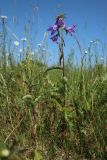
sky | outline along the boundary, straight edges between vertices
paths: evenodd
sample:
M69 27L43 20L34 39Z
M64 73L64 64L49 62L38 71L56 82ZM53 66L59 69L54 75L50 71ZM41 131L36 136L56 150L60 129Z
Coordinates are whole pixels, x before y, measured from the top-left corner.
M5 15L8 17L7 22L7 27L9 32L14 32L20 42L21 38L26 36L25 31L25 29L27 33L29 29L29 36L32 40L32 50L38 47L37 44L41 43L43 39L45 33L50 25L54 24L56 15L59 13L63 13L67 16L66 17L65 21L68 26L75 24L77 25L76 34L80 40L82 46L84 50L86 50L91 40L99 39L106 44L107 40L107 0L0 0L0 15ZM50 41L49 36L46 40L47 45L46 45L48 52L48 58L50 55L51 59L47 61L53 61L51 60L52 58L54 62L57 61L57 55L58 57L57 50L57 45ZM75 43L73 37L67 36L66 41L66 49L65 47L66 57L72 47L77 53L77 57L79 57L79 53L77 49L78 46ZM0 26L0 33L2 28ZM27 27L30 26L29 28Z

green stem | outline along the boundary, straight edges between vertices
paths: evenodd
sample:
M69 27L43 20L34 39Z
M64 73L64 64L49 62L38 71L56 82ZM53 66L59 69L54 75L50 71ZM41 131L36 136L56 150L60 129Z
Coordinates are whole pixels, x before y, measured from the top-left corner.
M5 70L5 74L6 72L6 51L5 46L6 36L6 32L5 23L5 19L2 19L2 23L3 33L3 66Z

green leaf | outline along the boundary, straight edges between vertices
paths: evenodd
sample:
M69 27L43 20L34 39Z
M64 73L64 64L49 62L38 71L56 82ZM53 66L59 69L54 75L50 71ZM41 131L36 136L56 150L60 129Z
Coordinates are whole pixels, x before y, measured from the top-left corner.
M38 96L34 101L34 103L38 102L40 100L41 96Z
M41 153L36 150L35 151L34 156L34 160L43 160L43 158L41 154Z
M24 100L28 99L32 99L32 96L30 95L25 95L22 99Z

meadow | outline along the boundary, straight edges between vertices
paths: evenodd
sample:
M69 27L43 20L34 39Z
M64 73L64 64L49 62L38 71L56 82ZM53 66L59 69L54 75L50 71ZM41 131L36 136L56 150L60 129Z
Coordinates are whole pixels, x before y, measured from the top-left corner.
M88 48L87 52L82 51L81 43L75 35L73 40L76 40L81 56L79 64L77 65L74 60L76 54L71 53L68 58L62 66L58 64L58 65L50 67L47 65L43 56L44 50L39 53L35 53L32 57L31 50L31 46L24 48L20 54L23 54L22 58L16 60L14 50L9 50L9 45L7 48L6 39L6 29L5 24L2 20L3 29L1 33L0 58L0 160L107 160L107 64L104 57L99 57L98 51L96 48L98 44L92 41L93 49ZM41 54L41 58L38 58L38 54ZM63 41L61 41L62 47L64 46ZM62 52L61 47L58 51ZM7 55L7 49L9 54Z

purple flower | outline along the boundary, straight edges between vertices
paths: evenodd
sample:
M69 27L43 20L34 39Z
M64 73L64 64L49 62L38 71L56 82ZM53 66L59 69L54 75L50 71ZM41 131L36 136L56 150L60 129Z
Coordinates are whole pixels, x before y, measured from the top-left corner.
M52 32L51 33L52 36L57 30L58 26L56 25L52 25L54 26L50 26L48 29L48 31Z
M58 38L58 34L57 34L52 37L51 38L53 42L57 42Z
M51 35L51 37L50 40L51 38L53 42L57 42L58 38L61 38L60 31L60 27L61 29L66 31L67 34L68 32L71 36L73 32L74 34L76 26L74 25L71 27L66 27L65 23L64 22L64 15L59 15L56 17L56 21L52 27L51 25L48 29L49 32L50 30Z
M57 19L54 25L49 27L48 30L49 32L50 30L52 36L53 35L57 32L58 32L59 28L66 26L65 25L65 24L62 18L58 19Z
M76 25L71 26L73 27L69 27L65 28L66 32L71 34L72 36L72 33L76 33L75 32Z
M65 26L65 24L62 18L58 18L60 19L57 19L55 24L58 26L58 29Z

